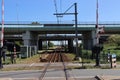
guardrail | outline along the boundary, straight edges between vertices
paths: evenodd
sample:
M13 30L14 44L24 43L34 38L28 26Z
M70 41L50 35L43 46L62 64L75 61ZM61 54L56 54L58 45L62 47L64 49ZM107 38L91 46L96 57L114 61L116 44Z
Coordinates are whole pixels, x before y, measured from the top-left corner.
M57 21L5 21L5 24L19 24L17 25L22 24L58 24ZM120 25L120 21L100 21L99 24L109 24ZM78 24L96 24L96 22L94 21L78 21ZM60 21L59 24L74 24L76 22L72 21ZM1 21L0 23L1 25Z

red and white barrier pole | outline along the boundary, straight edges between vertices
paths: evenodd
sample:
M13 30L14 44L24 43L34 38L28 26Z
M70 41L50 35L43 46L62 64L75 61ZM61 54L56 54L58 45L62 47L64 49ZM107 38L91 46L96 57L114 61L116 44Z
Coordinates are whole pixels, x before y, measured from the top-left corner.
M1 35L1 47L3 47L4 35L4 0L2 0L2 22Z
M14 45L14 58L16 58L16 47Z
M4 38L4 0L2 0L2 23L1 32L0 36L1 34L0 43L0 49L1 47L0 52L0 69L3 68L2 61L2 50Z
M17 59L16 52L16 46L14 44L14 49L13 60L14 62L12 63L16 63L16 57Z
M96 7L96 44L99 44L99 36L100 38L99 34L99 30L98 19L99 15L98 17L99 13L98 15L98 0L97 0Z

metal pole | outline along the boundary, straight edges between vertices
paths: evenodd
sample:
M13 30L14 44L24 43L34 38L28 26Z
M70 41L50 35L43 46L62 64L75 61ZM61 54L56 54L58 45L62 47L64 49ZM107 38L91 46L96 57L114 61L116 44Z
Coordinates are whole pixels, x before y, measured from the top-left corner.
M1 35L1 47L3 47L4 35L4 0L2 0L2 22Z
M45 37L46 35L46 52L48 52L48 46L47 35L47 31Z
M96 44L99 44L99 31L98 20L99 16L98 15L98 0L97 0L96 5Z
M2 22L1 35L1 41L0 54L0 69L3 68L2 61L2 53L3 47L4 35L4 0L2 0Z
M16 47L14 43L14 63L16 63L16 57L17 59L16 51Z
M94 65L99 67L100 65L100 49L101 49L99 41L99 36L100 38L99 32L99 28L98 17L99 19L98 10L98 0L96 2L96 45L97 49L96 52L97 50L96 55L96 65Z
M63 13L57 13L53 15L75 15L75 37L76 47L76 51L75 49L76 53L76 57L75 58L79 57L78 48L78 34L77 21L77 13L78 15L77 10L77 3L75 3L70 7ZM67 13L68 10L72 7L74 6L75 8L75 13Z
M74 3L75 7L75 35L76 47L76 57L79 57L78 50L78 34L77 21L77 13L78 15L77 10L77 3Z

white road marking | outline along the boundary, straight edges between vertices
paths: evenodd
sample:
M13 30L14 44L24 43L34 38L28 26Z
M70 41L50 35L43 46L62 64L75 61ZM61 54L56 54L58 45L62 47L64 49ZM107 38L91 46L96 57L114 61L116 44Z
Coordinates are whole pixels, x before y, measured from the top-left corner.
M33 63L28 66L31 67L36 63Z
M11 78L0 78L0 80L14 80Z
M37 78L13 78L13 80L40 80Z

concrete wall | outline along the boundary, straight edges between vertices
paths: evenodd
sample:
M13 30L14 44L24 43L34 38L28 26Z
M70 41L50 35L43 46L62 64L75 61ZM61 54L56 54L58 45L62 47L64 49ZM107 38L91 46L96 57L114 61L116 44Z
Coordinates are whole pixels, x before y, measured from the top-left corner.
M23 42L25 46L37 46L38 38L37 40L38 36L38 35L32 32L28 31L26 31L26 32L21 35L23 35L22 40L23 38Z

